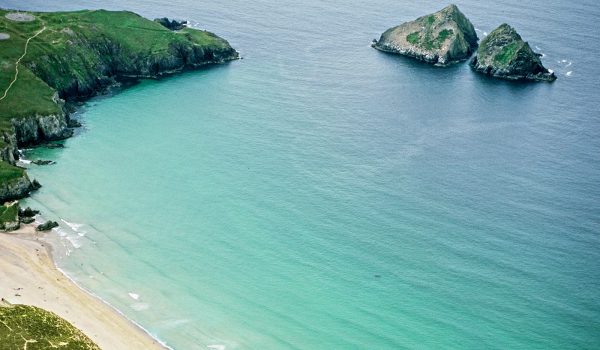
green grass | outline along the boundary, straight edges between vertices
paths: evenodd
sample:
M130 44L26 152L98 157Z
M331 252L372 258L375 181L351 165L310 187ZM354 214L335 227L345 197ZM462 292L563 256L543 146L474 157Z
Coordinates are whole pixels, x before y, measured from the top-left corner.
M19 205L16 204L7 206L4 205L0 206L0 226L7 222L14 222L18 221L18 206Z
M48 349L71 350L99 350L101 349L79 330L63 319L51 312L36 307L24 305L0 305L0 349L11 349L44 350Z
M25 170L21 168L14 166L0 160L0 183L7 183L11 181L15 180L24 176Z
M409 43L413 44L417 44L418 43L420 39L420 35L419 32L414 32L408 35L407 35L406 39Z
M427 24L428 26L432 26L434 24L435 20L435 15L429 15L427 18Z
M424 27L422 31L414 32L407 35L406 40L411 44L416 45L428 50L440 49L446 40L454 35L454 31L451 29L443 29L436 35L437 28L436 27L436 15L430 15L419 18L419 23ZM423 35L419 34L423 31Z
M60 113L62 108L51 99L56 91L64 91L78 82L78 86L91 89L95 87L102 70L108 66L113 67L120 74L132 74L139 69L139 62L169 62L181 51L191 52L200 48L202 52L210 50L230 49L229 43L209 32L185 28L177 32L171 31L159 24L131 12L123 11L87 10L72 12L34 13L36 20L29 22L15 22L7 19L4 15L10 11L0 10L0 31L10 34L10 39L0 41L0 97L15 75L15 62L23 54L26 40L45 26L46 30L29 43L28 53L20 63L18 79L9 92L7 98L0 102L0 132L11 127L10 119L36 115L46 115Z
M504 66L508 65L515 55L520 48L522 43L517 41L515 41L503 47L499 53L494 56L494 61L497 65Z
M446 40L447 39L451 37L454 33L452 29L445 29L441 31L440 31L436 40L437 43L441 46Z

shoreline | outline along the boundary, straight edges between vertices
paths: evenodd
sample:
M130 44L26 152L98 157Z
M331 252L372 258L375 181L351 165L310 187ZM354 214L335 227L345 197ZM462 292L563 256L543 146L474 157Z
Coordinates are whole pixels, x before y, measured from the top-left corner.
M97 296L81 287L66 274L56 266L52 254L52 246L44 238L47 233L38 233L32 224L24 225L18 230L8 233L0 233L0 297L13 304L23 304L36 306L55 313L69 322L84 333L102 349L120 350L139 349L171 349L134 321L129 319L119 310Z

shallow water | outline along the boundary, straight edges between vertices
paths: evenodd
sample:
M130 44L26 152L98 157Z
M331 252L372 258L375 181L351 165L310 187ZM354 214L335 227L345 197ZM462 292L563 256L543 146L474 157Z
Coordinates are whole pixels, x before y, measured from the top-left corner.
M106 1L101 7L132 10L149 17L181 17L226 37L245 56L243 60L158 81L147 81L113 96L89 101L79 115L85 127L61 149L29 151L26 157L56 160L57 165L30 168L30 175L45 184L26 204L41 208L47 218L62 218L59 265L77 280L176 349L201 349L223 344L228 349L364 349L426 348L571 349L600 347L600 134L598 87L600 41L596 26L600 11L596 2L459 1L458 5L477 27L480 38L505 20L512 24L559 76L554 84L525 84L491 80L473 73L465 63L442 69L374 51L369 42L388 27L444 7L435 1L410 2L278 1L207 3L176 1ZM0 1L3 7L58 10L99 7L95 1L29 1L25 5L18 1Z

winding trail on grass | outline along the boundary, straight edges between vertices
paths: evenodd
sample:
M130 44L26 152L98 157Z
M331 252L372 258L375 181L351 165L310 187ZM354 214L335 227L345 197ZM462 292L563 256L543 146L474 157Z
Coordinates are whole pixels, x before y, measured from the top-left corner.
M26 56L29 42L40 34L44 31L46 30L46 26L45 26L37 32L32 36L27 39L25 45L24 52L15 63L15 74L14 78L6 89L3 96L1 98L0 96L0 101L1 101L6 98L7 95L10 89L17 80L18 78L20 61Z

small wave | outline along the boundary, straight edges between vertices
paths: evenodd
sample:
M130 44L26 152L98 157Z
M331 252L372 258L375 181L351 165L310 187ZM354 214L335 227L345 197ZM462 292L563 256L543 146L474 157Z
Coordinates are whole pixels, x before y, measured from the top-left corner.
M68 232L63 229L59 227L55 229L57 230L56 231L60 237L66 238L68 236Z
M225 345L217 344L211 344L213 345L208 345L207 348L217 350L225 350L226 348L226 346Z
M84 226L84 224L72 223L67 221L63 219L60 220L64 223L73 231L80 237L82 237L86 235L87 231L83 231L79 229Z
M570 67L572 65L572 61L569 61L567 65L564 67Z
M135 303L130 305L132 309L133 309L136 311L143 311L149 309L150 305L146 303Z
M72 223L67 221L63 219L60 220L63 222L72 229L72 230L77 232L82 226L85 226L82 224Z
M489 34L487 32L483 32L483 35L486 36Z
M66 236L66 238L71 244L75 249L81 248L82 244L79 242L78 237L70 236Z
M572 71L568 71L568 73L567 71L565 75L567 76L571 76L572 75Z
M138 294L131 292L128 293L128 294L132 299L137 300L138 300L140 296Z
M161 323L160 327L164 329L173 329L178 327L181 325L191 322L191 320L187 319L173 319L175 320L170 320L162 322Z

